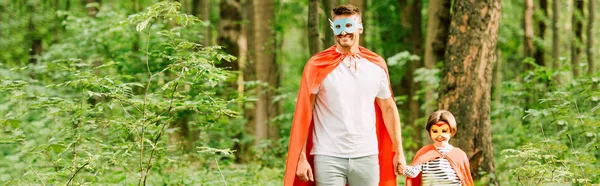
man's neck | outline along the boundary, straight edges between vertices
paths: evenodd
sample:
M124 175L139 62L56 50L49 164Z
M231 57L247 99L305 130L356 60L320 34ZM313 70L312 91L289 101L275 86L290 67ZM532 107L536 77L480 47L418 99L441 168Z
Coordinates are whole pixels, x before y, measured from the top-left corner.
M351 54L355 54L359 53L359 49L358 45L354 45L349 47L344 47L339 45L339 44L335 44L338 46L336 46L338 51L342 53Z

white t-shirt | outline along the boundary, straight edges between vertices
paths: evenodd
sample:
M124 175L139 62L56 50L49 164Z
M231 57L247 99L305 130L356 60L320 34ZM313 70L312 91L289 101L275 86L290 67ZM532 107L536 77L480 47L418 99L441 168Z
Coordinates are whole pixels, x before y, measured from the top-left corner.
M392 97L386 72L380 67L364 58L358 57L356 58L348 56L330 73L326 77L317 89L313 90L312 93L317 95L315 106L313 112L314 126L312 155L325 155L344 158L352 158L378 154L378 144L376 132L376 125L375 108L374 103L376 98L385 99Z

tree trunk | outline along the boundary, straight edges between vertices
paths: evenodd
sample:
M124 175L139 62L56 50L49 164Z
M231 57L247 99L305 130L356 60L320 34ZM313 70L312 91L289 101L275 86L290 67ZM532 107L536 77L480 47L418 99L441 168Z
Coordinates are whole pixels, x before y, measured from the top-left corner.
M257 86L258 101L256 101L255 130L256 143L264 139L278 139L278 127L270 120L279 114L278 104L272 102L276 94L276 90L279 86L279 80L278 65L275 60L275 33L273 27L275 23L274 14L274 0L256 0L251 3L253 3L253 20L249 23L253 24L253 32L252 30L253 43L249 44L254 51L251 54L255 64L256 74L257 80L263 83L267 83L267 86Z
M308 20L307 26L308 24L308 29L307 33L309 42L309 52L310 56L311 56L317 53L322 50L320 37L319 36L319 0L309 0L308 15Z
M36 23L33 19L33 15L36 15L36 10L34 6L35 5L27 5L30 14L29 18L28 29L28 36L31 40L31 47L29 53L29 63L37 63L40 56L41 56L43 49L42 38L38 32L36 27Z
M196 16L197 17L204 22L209 22L210 20L210 0L193 0L192 11L192 15ZM203 39L201 44L205 46L210 46L211 44L211 29L210 25L205 27L202 31L202 35ZM224 3L224 2L220 2L220 9L221 7ZM225 15L228 17L232 17L236 15L234 15ZM223 16L221 13L224 11L220 10L220 15ZM225 4L230 4L232 3L225 2ZM223 0L221 1L225 1L227 0Z
M573 31L574 35L573 40L571 43L571 69L573 74L573 78L576 78L580 76L580 67L579 65L581 56L582 46L583 21L577 17L580 15L583 17L583 0L574 0L574 8L572 16L572 23L574 28Z
M433 69L436 63L443 60L446 45L448 36L448 29L450 22L450 1L446 0L430 0L428 7L428 18L426 39L425 48L424 64L425 68L429 69ZM433 100L433 90L426 91L425 101ZM426 105L425 114L431 114L436 106L432 105Z
M561 0L554 0L552 3L552 51L553 69L555 70L559 70L561 66L559 59L560 55L560 28L558 23L559 21L560 10L559 9L559 4ZM558 84L560 81L560 76L555 74L554 78Z
M420 139L415 141L418 147L412 149L415 153L422 145L422 132L416 132L417 131L421 131L422 125L415 122L420 116L420 102L418 98L417 91L421 88L420 83L414 82L414 71L422 66L421 60L416 60L414 61L410 61L409 68L406 74L407 83L409 91L408 98L409 114L407 118L407 125L411 125L415 132L412 133L411 134L412 139ZM411 44L413 47L412 53L422 58L423 54L423 40L421 22L421 13L422 5L421 0L414 0L411 6L412 11L411 12L410 22L411 26Z
M465 151L470 161L470 168L473 179L479 179L482 175L478 174L480 169L489 174L495 174L495 167L490 118L490 98L492 75L492 68L497 59L496 52L498 29L501 13L501 5L500 0L482 0L478 1L462 0L455 0L454 11L450 27L442 79L440 83L439 102L439 108L450 110L456 117L458 126L458 133L452 142ZM490 183L498 185L497 180L490 175Z
M533 57L534 51L534 45L533 41L534 37L533 24L533 0L525 0L525 8L523 20L524 25L524 51L525 57Z
M54 26L54 32L53 37L51 43L54 44L59 42L61 33L63 30L62 24L61 24L63 20L58 16L56 16L56 23ZM55 12L61 10L61 4L59 0L54 0L55 9L54 10ZM0 9L0 11L4 11L2 10Z
M540 9L543 16L539 19L537 24L538 28L537 37L538 38L543 41L545 40L545 35L547 26L545 22L547 18L548 14L548 4L547 0L539 0L539 9ZM534 57L536 61L536 65L537 64L541 66L546 66L545 57L545 50L543 45L539 44L535 46L535 50Z
M224 47L224 51L231 55L236 56L240 56L240 50L239 43L241 28L242 17L240 0L221 0L219 6L219 35L217 39L219 45ZM237 60L229 62L224 62L218 65L221 67L223 67L229 70L235 71L239 70L239 65ZM208 42L206 39L204 42Z
M99 10L98 7L94 6L87 6L87 4L93 3L97 3L99 4L102 2L99 0L86 0L86 4L87 10L88 12L88 16L92 17L96 17L97 14Z
M330 28L328 19L333 20L332 13L332 9L337 6L339 5L339 0L323 0L323 6L325 14L328 20L327 19L327 24L323 27L325 35L324 40L324 47L327 48L335 44L335 41L332 29Z
M251 54L255 51L248 50L248 46L253 46L254 40L254 30L253 3L249 1L242 1L241 7L246 7L240 9L242 17L242 21L240 22L241 26L241 33L238 40L239 48L239 56L238 61L240 72L238 79L238 94L241 96L254 96L254 89L248 89L245 87L243 82L256 80L254 60ZM244 117L246 120L244 131L236 135L236 138L240 140L234 144L236 158L236 162L239 163L248 162L252 160L251 148L252 144L247 140L247 136L255 133L255 127L256 123L255 114L256 116L255 105L251 102L246 102L241 105L244 110ZM242 22L248 22L248 24L242 24Z
M593 45L594 41L594 35L593 31L595 24L595 10L596 12L595 6L596 0L589 0L588 3L588 12L587 39L587 50L588 70L588 74L591 76L595 75L595 64L594 49Z

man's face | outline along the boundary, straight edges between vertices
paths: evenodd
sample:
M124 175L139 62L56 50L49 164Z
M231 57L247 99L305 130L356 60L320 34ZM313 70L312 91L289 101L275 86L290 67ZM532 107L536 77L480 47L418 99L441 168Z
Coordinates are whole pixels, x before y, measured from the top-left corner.
M356 44L358 44L359 36L362 30L362 28L360 29L356 29L351 33L347 33L344 31L340 33L341 34L335 36L336 41L340 46L345 47L350 47ZM357 15L338 15L334 17L334 22L338 20L344 19L348 18L352 20L356 20L355 24L359 24L360 23L360 19L358 18L357 20ZM351 26L347 24L343 24L345 25L334 25L334 29L335 27L336 26ZM351 25L354 26L358 26L356 25Z
M452 135L451 133L449 124L443 121L440 121L431 126L430 131L430 136L434 142L434 144L438 145L438 146L445 143L448 143Z

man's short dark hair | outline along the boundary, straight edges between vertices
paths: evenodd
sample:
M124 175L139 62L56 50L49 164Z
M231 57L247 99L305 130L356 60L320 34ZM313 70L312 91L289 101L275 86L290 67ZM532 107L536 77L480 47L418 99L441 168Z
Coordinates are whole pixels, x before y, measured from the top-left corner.
M345 4L334 8L332 10L332 17L334 17L340 15L358 15L359 18L361 15L360 9L353 5L349 4Z

